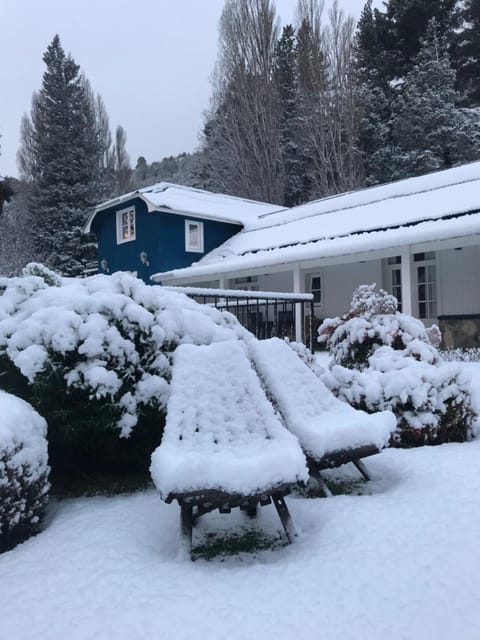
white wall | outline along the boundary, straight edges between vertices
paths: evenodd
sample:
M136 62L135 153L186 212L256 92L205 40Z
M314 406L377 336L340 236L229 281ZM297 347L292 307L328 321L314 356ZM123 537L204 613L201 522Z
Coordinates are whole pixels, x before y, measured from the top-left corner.
M440 286L439 291L439 315L480 314L480 246L464 247L460 250L446 250L437 252L437 260Z
M382 263L380 259L372 261L324 267L318 271L322 279L322 293L323 303L316 306L315 315L320 318L338 316L348 311L353 291L357 287L362 284L376 283L378 288L382 288ZM305 286L309 287L310 278L307 274Z
M274 273L267 275L262 275L258 276L258 289L261 291L272 291L293 292L293 272L280 272L278 273Z

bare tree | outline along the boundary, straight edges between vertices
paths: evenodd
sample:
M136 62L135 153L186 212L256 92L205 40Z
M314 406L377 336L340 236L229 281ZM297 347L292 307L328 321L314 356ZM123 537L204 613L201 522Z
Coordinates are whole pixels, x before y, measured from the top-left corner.
M272 202L281 202L283 188L281 154L278 132L278 119L274 78L274 55L279 29L272 0L226 0L219 28L219 55L213 78L213 99L205 128L203 165L202 172L204 186L234 194Z
M20 131L20 146L17 155L17 162L20 173L20 177L27 182L31 182L35 173L34 133L32 122L28 115L24 114L22 117ZM32 114L35 110L37 97L35 92L32 97Z
M130 165L130 157L126 150L126 143L127 137L125 131L121 125L118 125L116 130L114 150L116 187L117 194L122 194L127 192L131 189L132 179L132 171Z
M340 192L358 186L361 180L360 162L356 147L356 104L357 96L353 73L354 20L340 9L336 0L329 11L327 25L322 25L323 0L298 0L297 11L298 28L297 35L297 55L301 132L308 171L309 190L308 197L312 198Z

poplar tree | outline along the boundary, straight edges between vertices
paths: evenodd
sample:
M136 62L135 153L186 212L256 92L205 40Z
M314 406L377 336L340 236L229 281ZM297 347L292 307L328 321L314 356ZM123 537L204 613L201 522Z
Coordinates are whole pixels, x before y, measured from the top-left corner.
M275 50L275 77L280 117L279 128L284 180L284 189L283 204L289 207L294 206L302 202L303 194L304 165L300 143L298 96L298 87L296 61L295 31L292 25L286 25L283 29L282 36L277 42Z

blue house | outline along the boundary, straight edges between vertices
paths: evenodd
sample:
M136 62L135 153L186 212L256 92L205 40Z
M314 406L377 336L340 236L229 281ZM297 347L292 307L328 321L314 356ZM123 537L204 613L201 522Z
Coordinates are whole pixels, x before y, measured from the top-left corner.
M88 221L84 231L96 234L98 246L98 268L100 273L112 273L119 270L132 272L148 283L152 274L190 266L261 216L283 209L278 206L162 182L121 196L98 205Z

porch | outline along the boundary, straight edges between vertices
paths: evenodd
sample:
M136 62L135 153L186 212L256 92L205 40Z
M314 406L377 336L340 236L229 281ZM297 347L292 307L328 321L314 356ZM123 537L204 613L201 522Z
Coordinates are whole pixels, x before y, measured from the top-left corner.
M260 337L272 335L271 331L283 325L278 319L271 325L265 324L262 315L259 333L254 326L254 312L265 303L244 301L260 296L265 299L265 292L282 296L300 296L293 306L285 310L295 317L294 327L285 334L313 345L318 324L323 318L341 315L348 310L353 290L359 285L373 282L398 298L400 311L421 319L427 327L436 322L444 332L444 346L480 347L480 247L477 235L355 253L331 256L307 261L225 273L207 282L192 274L187 283L202 287L228 290L235 299L220 302L231 310L238 305L245 310L244 316L238 315L239 319ZM297 305L305 294L311 296L311 307ZM175 284L188 284L175 278ZM308 317L306 329L304 317Z

